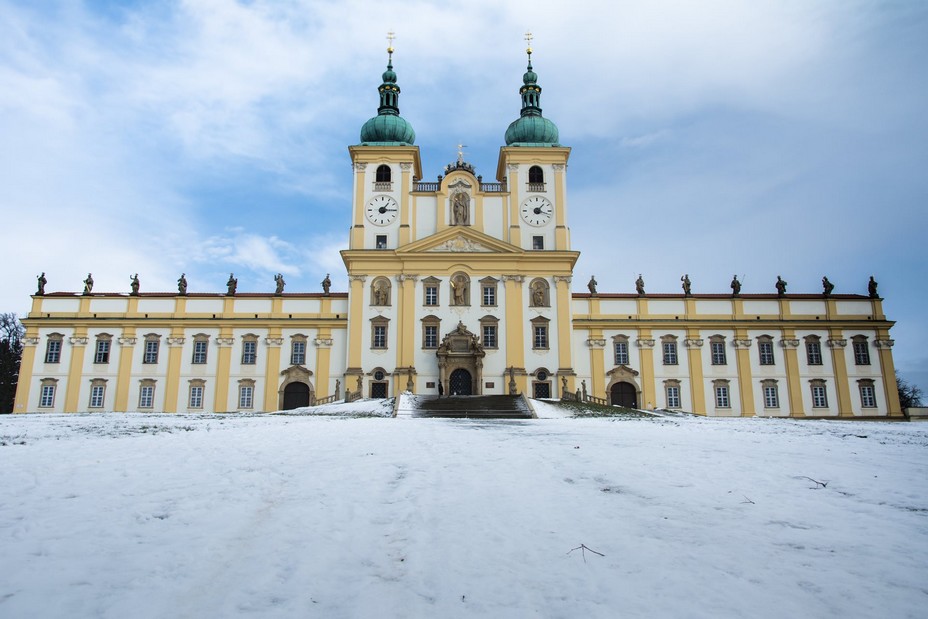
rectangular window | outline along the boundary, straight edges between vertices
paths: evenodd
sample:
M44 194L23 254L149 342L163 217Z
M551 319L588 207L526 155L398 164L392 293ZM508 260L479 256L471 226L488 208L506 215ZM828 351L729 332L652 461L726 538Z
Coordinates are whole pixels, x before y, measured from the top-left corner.
M759 349L760 361L760 365L774 365L773 342L763 341L758 343Z
M874 385L861 385L860 389L861 401L862 407L869 408L876 407L876 399Z
M425 306L438 306L438 286L425 286Z
M814 408L828 408L826 389L824 385L812 385L812 399Z
M853 344L854 356L856 365L870 365L870 358L868 344L866 341L855 341Z
M189 404L189 408L194 409L200 409L203 405L203 393L204 389L203 386L196 385L190 387Z
M777 387L773 385L767 385L763 387L764 403L765 408L779 408L778 393Z
M93 408L98 408L103 407L104 403L105 390L105 386L101 385L95 385L91 387L90 401L89 406Z
M663 365L677 365L678 362L677 357L677 347L676 342L663 342L662 346L663 352Z
M538 349L548 349L548 338L547 325L535 325L533 330L534 334L533 343L533 348Z
M809 341L806 343L807 359L808 365L822 365L821 343L817 341Z
M252 340L243 341L242 358L241 364L246 365L252 365L256 364L256 358L257 342Z
M533 242L532 246L533 250L544 250L544 236L533 236Z
M437 348L438 344L438 327L435 325L425 325L424 329L423 348Z
M239 408L245 409L249 409L253 407L253 386L247 385L241 385L240 389Z
M154 386L150 385L144 385L140 387L139 402L139 408L150 408L153 406Z
M158 360L159 346L159 341L155 340L146 340L143 358L143 364L157 364Z
M715 390L716 400L716 404L717 408L730 408L729 391L728 386L722 385L718 385Z
M496 306L496 287L492 285L483 286L483 306Z
M629 365L628 345L628 341L617 341L614 343L615 353L615 365Z
M387 235L376 235L376 249L380 250L387 249Z
M41 391L39 405L39 407L46 408L53 407L56 387L55 385L43 385Z
M95 364L108 364L109 360L110 346L110 340L97 340L94 361Z
M387 327L384 325L375 325L373 328L373 335L372 348L384 349L387 348Z
M483 325L482 331L483 339L483 346L486 348L498 348L497 339L497 325Z
M681 408L680 393L680 386L668 386L666 390L667 408Z
M721 341L716 341L714 342L710 342L711 360L711 365L727 365L727 360L726 356L725 343Z
M293 340L291 346L291 365L304 365L305 363L306 342L301 340Z
M194 364L205 364L207 360L207 354L208 342L204 340L199 340L194 342L194 346L192 362Z
M47 341L47 348L45 358L45 363L56 364L60 362L60 357L62 344L62 340L57 339L53 339Z

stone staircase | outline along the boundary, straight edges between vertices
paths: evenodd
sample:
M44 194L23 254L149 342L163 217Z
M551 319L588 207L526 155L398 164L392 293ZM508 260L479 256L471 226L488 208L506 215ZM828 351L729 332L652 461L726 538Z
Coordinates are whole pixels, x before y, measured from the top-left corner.
M535 417L530 405L523 396L499 395L484 395L480 396L416 396L417 406L413 416L417 417L438 418L508 419L530 419Z

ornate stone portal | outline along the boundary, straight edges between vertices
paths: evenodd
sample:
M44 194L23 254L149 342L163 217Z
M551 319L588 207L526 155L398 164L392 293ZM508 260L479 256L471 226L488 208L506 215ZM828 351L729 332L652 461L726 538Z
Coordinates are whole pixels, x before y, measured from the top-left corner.
M460 321L454 330L445 335L436 353L439 369L439 379L443 388L442 392L451 395L482 395L482 377L483 359L486 354L476 335L468 330Z

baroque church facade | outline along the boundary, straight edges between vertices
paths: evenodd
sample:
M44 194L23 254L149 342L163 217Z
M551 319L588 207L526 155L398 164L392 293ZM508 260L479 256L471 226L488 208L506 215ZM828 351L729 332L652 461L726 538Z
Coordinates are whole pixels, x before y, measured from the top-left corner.
M485 182L461 156L434 182L425 182L412 126L398 113L399 88L390 50L377 115L362 126L360 143L348 148L354 170L349 246L342 254L350 286L347 293L329 291L328 277L322 293L284 293L282 278L275 293L238 293L231 275L226 293L188 293L182 280L176 293L94 293L89 281L83 293L45 292L43 277L28 316L15 412L161 411L168 412L272 411L353 397L385 398L404 392L452 395L523 393L536 398L587 397L630 407L678 409L711 416L900 417L889 328L873 279L868 295L833 294L827 285L822 294L786 294L784 281L774 294L742 294L736 280L730 294L691 294L686 278L683 294L648 294L640 278L636 294L601 293L592 279L585 294L570 291L579 252L572 248L568 223L567 164L571 148L560 145L557 127L541 113L538 77L532 68L530 47L521 91L521 114L506 131L494 182Z

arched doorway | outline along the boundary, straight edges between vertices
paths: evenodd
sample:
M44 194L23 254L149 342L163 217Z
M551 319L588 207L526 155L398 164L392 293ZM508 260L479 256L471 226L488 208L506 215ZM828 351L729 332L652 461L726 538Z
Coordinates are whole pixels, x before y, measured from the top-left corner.
M449 380L449 391L451 395L473 395L473 381L471 373L467 370L463 368L457 368L451 374Z
M637 397L637 390L633 384L626 382L615 382L612 386L610 394L611 396L611 404L629 408L638 408Z
M301 407L309 406L310 402L310 390L309 385L301 382L293 382L286 385L284 389L283 402L283 410L289 410Z

